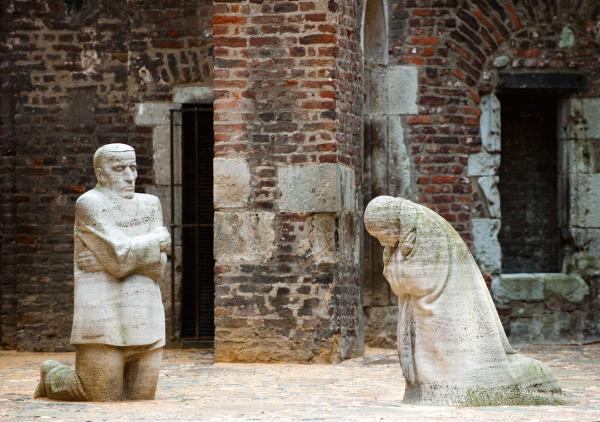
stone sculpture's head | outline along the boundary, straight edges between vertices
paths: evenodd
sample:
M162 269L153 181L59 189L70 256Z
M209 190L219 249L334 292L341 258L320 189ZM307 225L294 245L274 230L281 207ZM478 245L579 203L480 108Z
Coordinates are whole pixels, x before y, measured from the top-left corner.
M102 146L94 153L93 163L98 185L107 189L124 198L129 199L134 198L135 183L137 176L137 168L135 151L131 146L119 143L115 143Z
M395 247L398 243L400 239L400 219L401 203L399 199L389 196L379 196L369 202L365 210L364 217L365 227L370 234L378 239L382 246L387 247Z
M369 202L365 210L364 217L365 227L370 234L378 239L382 246L394 248L400 243L406 242L410 238L410 242L414 243L414 234L416 229L417 215L419 206L408 200L389 196L379 196ZM409 245L404 243L402 247L410 249Z

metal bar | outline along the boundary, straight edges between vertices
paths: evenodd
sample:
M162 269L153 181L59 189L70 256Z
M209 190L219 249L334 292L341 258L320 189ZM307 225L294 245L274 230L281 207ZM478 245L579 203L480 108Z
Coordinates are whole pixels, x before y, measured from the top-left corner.
M173 223L175 219L175 180L174 139L174 110L170 110L170 177L171 221ZM175 341L175 263L175 238L176 240L175 232L176 226L175 224L171 224L171 237L172 235L171 244L171 283L170 287L171 291L171 341Z
M200 148L198 128L198 117L199 111L196 106L194 116L194 133L195 155L195 190L194 194L195 202L195 211L194 218L195 224L199 224L199 174L198 170L199 164L199 152ZM196 316L195 327L196 337L199 337L200 333L200 276L199 265L196 265ZM199 230L195 230L195 239L196 251L199 252L200 248Z

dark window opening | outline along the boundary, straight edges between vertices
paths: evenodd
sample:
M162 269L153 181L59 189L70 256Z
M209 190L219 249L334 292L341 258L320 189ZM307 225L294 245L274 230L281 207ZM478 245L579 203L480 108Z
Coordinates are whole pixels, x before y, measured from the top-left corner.
M181 228L182 242L182 319L181 336L184 344L197 345L212 345L214 338L214 267L213 244L213 216L214 212L213 201L213 111L212 106L200 105L184 105L182 109L182 195L181 212L182 224Z
M557 117L558 98L550 95L526 93L500 95L501 107L501 137L502 147L499 183L502 223L499 238L502 249L502 268L504 273L535 272L560 272L561 241L559 223L558 168Z

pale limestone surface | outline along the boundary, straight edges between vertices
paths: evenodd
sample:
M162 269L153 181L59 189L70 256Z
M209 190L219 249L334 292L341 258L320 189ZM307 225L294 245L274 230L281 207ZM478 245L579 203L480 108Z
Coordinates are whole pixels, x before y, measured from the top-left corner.
M214 158L213 163L213 169L214 189L213 187L214 206L216 209L229 208L245 208L251 193L251 176L248 161L244 159L218 158Z
M154 399L162 350L165 343L164 312L159 285L167 261L166 252L170 247L170 234L163 224L160 203L156 196L134 193L137 169L134 149L125 144L110 144L99 148L94 157L94 167L97 179L96 187L82 195L77 201L74 235L74 312L71 342L77 349L76 369L53 361L45 361L41 369L41 380L35 396L64 400L113 401L123 399Z
M466 245L449 223L430 209L401 198L381 196L371 201L365 211L365 227L384 247L384 274L398 298L398 351L406 386L404 402L439 405L464 405L471 406L517 404L545 404L561 402L560 388L547 367L542 363L518 354L512 349L506 337L492 299L481 274Z
M275 213L266 211L250 212L246 211L238 212L219 212L214 213L215 230L214 235L214 253L216 261L225 263L234 262L265 262L271 258L275 249Z
M349 167L332 163L323 163L321 164L284 165L278 166L278 185L281 195L279 202L279 210L293 212L335 212L343 210L355 210L355 203L353 191L354 187L354 173Z

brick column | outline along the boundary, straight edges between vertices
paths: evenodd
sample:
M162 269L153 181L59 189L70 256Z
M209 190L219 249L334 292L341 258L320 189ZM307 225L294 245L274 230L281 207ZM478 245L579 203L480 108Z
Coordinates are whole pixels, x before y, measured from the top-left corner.
M303 1L259 2L233 1L214 1L213 21L215 68L215 240L216 278L215 321L216 325L215 352L217 361L336 361L361 351L359 273L359 234L361 230L356 188L361 136L361 71L358 39L361 6L354 1Z

